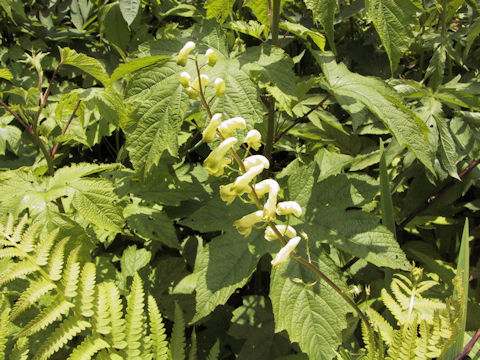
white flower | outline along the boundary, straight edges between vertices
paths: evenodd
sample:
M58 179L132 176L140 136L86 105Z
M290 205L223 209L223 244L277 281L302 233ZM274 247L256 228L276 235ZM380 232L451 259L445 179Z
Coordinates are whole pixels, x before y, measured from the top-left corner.
M269 195L267 201L264 205L264 217L265 221L271 221L275 219L275 215L277 204L277 197L280 190L278 183L274 180L270 179L267 179L255 184L254 188L255 192L259 198L264 196L268 191Z
M276 190L277 194L280 189L279 185L278 184L275 180L271 179L267 179L255 184L254 189L256 193L259 198L263 197L266 193L271 191L271 189L272 189Z
M263 164L265 169L268 169L270 164L267 158L261 155L253 155L248 157L243 161L243 162L245 169L248 170L252 167L255 166Z
M226 90L226 86L225 81L221 78L216 78L216 80L214 82L214 87L216 91L215 94L217 97L221 97L224 96Z
M225 138L232 136L234 130L237 129L245 129L246 127L246 120L240 117L235 117L229 119L222 122L218 128L218 129L222 134Z
M200 83L202 88L203 88L207 86L209 82L209 78L208 75L205 74L201 74L200 77L200 81L199 78L197 78L195 79L191 86L197 90L200 90Z
M261 144L261 135L259 131L255 129L251 129L247 134L244 140L244 144L245 143L256 151L260 148Z
M284 263L289 259L290 255L295 249L299 243L301 239L300 237L295 237L291 239L290 239L288 243L278 252L276 256L271 262L272 266L277 266Z
M215 176L219 176L223 175L224 171L224 167L230 163L231 159L227 158L226 159L226 155L232 146L237 142L237 138L233 137L224 140L217 148L213 150L205 160L204 163L208 172Z
M240 219L235 221L234 225L237 229L238 232L246 237L251 233L252 229L253 226L259 222L263 222L263 213L262 209L252 213L244 216Z
M245 173L237 178L234 183L233 186L234 191L238 194L243 193L245 192L245 188L252 182L253 178L257 176L259 174L264 170L264 165L262 164L258 165L251 168Z
M193 41L188 41L184 46L179 52L178 56L176 60L176 63L181 66L185 66L187 62L189 53L194 49L196 45L195 44Z
M212 67L216 64L217 58L217 56L214 50L212 49L208 49L205 54L205 58L206 56L208 60L208 65Z
M276 225L276 227L278 231L281 235L285 237L292 238L296 236L296 231L293 227L286 225ZM268 241L272 241L273 240L278 239L278 237L275 231L269 225L265 230L264 238Z
M250 187L245 187L242 192L238 193L233 189L234 184L230 182L230 184L220 186L220 195L221 199L227 203L227 205L229 205L235 200L236 196L240 196L251 191Z
M184 88L188 88L190 85L191 77L189 73L187 72L182 72L180 75L180 82L181 84Z
M284 201L286 202L281 202L277 204L276 213L279 215L288 215L293 214L297 217L300 217L302 214L302 209L298 203L294 201Z
M217 113L212 116L212 117L209 123L202 133L202 141L206 142L207 143L213 141L215 137L216 133L216 131L221 122L222 115L221 113Z

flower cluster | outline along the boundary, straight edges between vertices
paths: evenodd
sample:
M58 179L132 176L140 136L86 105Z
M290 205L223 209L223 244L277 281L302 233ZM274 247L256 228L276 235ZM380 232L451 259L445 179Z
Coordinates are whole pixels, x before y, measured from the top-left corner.
M213 142L217 138L221 139L218 145L203 162L207 171L214 176L223 176L226 168L235 160L238 166L238 177L231 183L220 186L220 196L227 204L231 204L237 197L244 201L256 204L259 210L244 216L233 223L239 233L247 237L254 227L266 227L264 236L267 241L280 240L284 245L272 261L272 265L276 266L287 261L301 239L291 225L276 225L277 216L288 216L292 215L298 217L302 216L302 209L297 202L291 201L278 202L280 188L278 183L271 178L256 183L256 177L271 166L268 159L261 155L251 155L250 150L258 151L261 146L261 134L255 129L250 130L241 142L235 135L237 130L244 130L247 126L245 119L238 117L223 120L223 114L215 113L210 117L209 121L202 134L202 140L207 143ZM191 98L204 97L203 89L210 83L207 75L200 74L198 69L198 75L194 81L187 72L180 73L180 82L184 87ZM186 65L189 53L195 48L194 42L188 42L179 53L177 63L182 66ZM225 80L218 78L214 81L215 95L219 97L224 95L226 88ZM208 49L205 55L208 65L213 67L216 63L217 57L213 49ZM236 147L242 144L245 150L245 154L242 159L237 152ZM208 103L203 98L202 103L208 107ZM196 55L194 61L198 61Z

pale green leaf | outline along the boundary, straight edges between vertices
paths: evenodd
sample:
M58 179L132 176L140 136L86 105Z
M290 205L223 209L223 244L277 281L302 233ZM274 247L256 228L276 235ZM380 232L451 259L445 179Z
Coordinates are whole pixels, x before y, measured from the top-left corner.
M134 276L137 272L148 264L151 258L151 254L148 250L144 249L139 249L134 245L125 249L120 260L120 262L123 276Z
M138 11L140 7L140 0L119 0L120 10L122 14L123 17L129 26L131 25L137 15Z
M321 24L324 29L330 46L333 51L336 52L335 44L334 39L334 28L335 12L337 8L337 0L325 0L321 1L315 0L304 0L305 4L308 9L312 10L313 16L315 20ZM322 50L324 48L320 47Z
M331 152L325 148L321 148L314 157L315 161L318 165L320 172L318 180L321 180L331 175L336 175L342 172L347 167L353 162L353 157L349 155L339 153Z
M445 118L441 116L437 116L433 115L436 121L440 136L440 140L441 160L442 164L449 174L451 176L459 180L460 180L458 174L456 165L458 161L458 153L456 149L455 143L449 129Z
M104 85L107 85L109 82L109 77L101 63L97 59L93 58L81 53L77 53L76 50L71 49L67 47L65 48L59 48L61 59L61 64L66 65L70 65L76 67L90 75L99 81Z
M242 21L238 20L240 21L234 21L230 22L227 24L228 28L229 28L235 31L246 34L253 37L260 39L265 28L265 26L256 21L252 20L247 21L249 22Z
M4 68L0 68L0 78L4 79L9 80L13 79L13 76L9 69Z
M6 150L8 144L8 149L12 151L13 153L17 154L20 145L20 141L22 132L18 127L10 125L11 119L5 118L0 118L0 155L5 155Z
M309 38L323 51L325 47L325 37L318 32L310 29L304 26L299 23L293 23L285 21L279 24L280 28L293 34L294 34L304 40L306 40Z
M152 66L160 64L170 58L169 56L151 56L147 57L144 57L132 60L128 62L121 64L115 69L110 78L110 82L112 83L126 76L127 75L146 68Z
M207 0L204 6L207 11L206 14L206 19L215 18L221 23L224 22L232 10L235 0Z
M390 131L400 145L406 146L427 169L434 173L433 166L434 152L427 135L429 130L423 121L404 105L398 94L381 80L370 77L366 77L350 72L343 63L337 65L331 53L321 53L317 51L312 52L322 69L328 83L328 87L342 107L353 115L365 108L375 115Z
M366 5L367 13L369 18L373 23L377 32L378 33L390 60L390 65L392 73L395 71L401 58L408 49L414 38L412 30L413 25L417 24L418 20L416 16L416 6L409 0L367 0Z
M266 30L270 28L269 1L261 0L248 0L245 4L246 7L249 7L257 19L261 24L265 26ZM270 1L271 4L273 2L271 1Z
M380 203L382 214L382 222L386 228L390 230L395 237L396 232L395 227L396 227L395 223L394 212L391 189L390 184L390 178L387 170L386 157L384 149L384 145L381 141L380 148Z

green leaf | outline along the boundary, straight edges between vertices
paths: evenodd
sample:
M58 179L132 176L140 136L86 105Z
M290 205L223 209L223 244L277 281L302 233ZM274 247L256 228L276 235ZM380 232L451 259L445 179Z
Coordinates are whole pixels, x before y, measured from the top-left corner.
M313 14L314 20L320 23L324 29L330 46L334 53L336 51L334 39L334 27L335 13L337 6L337 0L325 0L321 1L313 0L304 0L306 7L311 10ZM322 50L324 49L319 46Z
M434 174L433 166L434 152L427 136L429 130L423 121L404 105L398 94L381 80L370 77L366 77L350 72L343 63L337 64L331 53L322 53L312 50L313 55L322 68L328 84L329 89L343 108L354 116L366 108L382 121L396 139L400 145L405 146L421 161L430 172Z
M7 144L9 149L16 154L17 154L19 148L22 131L15 126L9 125L12 119L4 118L0 118L0 155L5 155Z
M169 56L151 56L147 57L144 57L132 60L126 63L120 65L115 69L110 78L110 82L112 83L126 76L127 75L154 65L158 65L164 62L170 58Z
M304 40L308 40L309 37L319 48L319 49L323 51L325 47L325 37L318 32L310 29L298 23L293 23L286 21L283 22L278 26L283 30L287 31L299 37Z
M380 224L376 216L361 209L372 202L378 190L378 184L368 176L354 175L331 176L317 184L312 190L312 194L305 213L306 232L310 237L312 241L325 241L342 250L379 266L407 270L411 267L391 232Z
M106 86L109 82L109 78L107 73L104 68L98 60L81 53L77 53L76 50L71 49L67 47L65 48L59 48L61 60L62 65L70 65L76 67L90 75L99 81Z
M138 11L140 7L140 0L119 0L120 10L122 14L123 17L129 26L131 25L137 15Z
M395 237L396 232L395 228L396 226L395 224L394 211L391 191L390 184L390 178L388 174L386 161L386 157L384 149L384 145L381 141L380 148L380 202L382 214L382 222L386 228L390 230Z
M456 149L455 143L446 123L446 119L442 116L437 116L434 114L434 118L435 118L440 135L440 140L441 160L442 164L449 174L451 176L459 180L460 180L458 174L456 165L458 161L458 153Z
M441 45L437 46L430 61L429 65L425 73L425 79L430 78L429 87L435 90L440 86L443 80L446 62L446 50L445 46Z
M139 249L134 245L125 249L120 260L121 267L123 275L128 276L134 276L137 272L148 264L151 258L151 254L148 250L144 249Z
M216 18L218 22L223 23L226 19L232 10L234 3L235 5L235 0L207 0L204 6L207 11L206 16L207 19Z
M121 232L124 225L124 221L120 207L114 203L119 200L114 193L112 184L108 181L103 179L79 179L70 185L75 191L72 201L72 204L82 217L100 228L114 232Z
M368 17L372 21L389 57L392 74L396 69L401 58L408 49L414 37L412 30L412 26L417 24L418 20L416 16L416 6L409 0L366 0L366 6Z
M352 310L347 303L332 288L315 278L313 272L295 261L291 260L285 264L274 268L271 275L270 293L275 321L275 332L286 330L291 341L298 342L302 351L306 353L310 359L323 360L330 360L335 356L337 347L342 343L342 332L347 326L346 315Z
M342 172L347 167L352 164L353 158L352 156L339 153L335 153L330 151L325 148L321 148L317 153L314 158L319 167L320 173L318 180L321 180L331 175L336 175Z
M244 6L249 7L259 22L263 25L264 25L266 30L270 29L269 3L268 1L260 0L248 0L245 4Z
M9 69L4 68L0 68L0 78L4 79L9 80L13 79L13 76Z
M237 20L239 21L234 21L230 22L227 24L228 28L238 32L243 33L256 38L260 40L263 32L264 32L265 26L256 21L252 20L249 20L248 22Z
M465 58L468 54L473 43L480 33L480 17L479 17L473 22L475 23L471 24L468 30L468 33L465 39L466 44L464 52L464 56Z

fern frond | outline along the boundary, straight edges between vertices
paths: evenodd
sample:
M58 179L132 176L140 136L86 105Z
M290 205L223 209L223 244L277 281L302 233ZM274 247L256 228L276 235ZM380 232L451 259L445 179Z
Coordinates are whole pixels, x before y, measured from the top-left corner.
M174 322L170 343L171 360L185 360L185 323L183 314L182 310L179 305L175 302Z
M140 359L141 349L141 343L140 339L144 336L145 330L144 323L145 325L144 298L144 292L141 279L136 272L134 275L130 293L127 300L127 310L125 319L126 339L127 342L126 353L129 359L136 360Z
M121 349L125 348L127 344L125 340L125 320L123 317L123 310L122 301L119 292L117 288L112 282L105 283L105 295L107 299L109 311L111 327L111 335L112 345L114 348ZM103 296L101 293L99 296Z
M379 314L380 313L369 307L366 309L366 313L372 324L377 332L378 333L382 334L382 337L385 341L387 345L390 345L392 341L394 328Z
M31 282L29 286L20 296L15 303L12 309L11 316L12 321L20 314L38 301L40 298L51 290L55 288L54 284L45 279L41 278L40 280Z
M74 306L73 304L65 300L56 300L54 303L44 309L19 332L14 338L19 338L23 336L29 336L36 333L41 330L45 328L49 325L58 320L68 312L70 308Z
M150 327L151 337L153 349L153 358L156 360L168 360L168 344L166 340L165 328L163 323L163 319L156 302L152 295L148 295L148 310L150 322Z
M111 330L110 321L109 298L106 294L108 290L107 283L100 283L97 289L95 316L94 315L95 330L97 333L105 335L110 334Z
M89 262L89 263L84 264L81 274L79 288L79 294L78 307L79 311L83 316L87 317L91 317L94 313L93 309L94 305L95 294L96 274L96 268L94 264Z
M36 222L34 223L28 227L22 235L22 237L20 241L19 248L28 253L32 252L35 248L35 244L37 240L38 235L41 231L43 227L43 223L41 222Z
M0 224L0 232L2 232L8 234L12 234L12 233L14 230L15 221L15 217L11 214L8 214L7 219L5 223L5 225L4 226L2 221Z
M17 340L13 349L10 355L11 359L20 360L26 360L28 359L29 349L28 344L29 346L28 338L26 337L22 337Z
M89 360L98 352L103 349L109 348L111 346L107 342L100 338L94 338L90 336L85 338L85 340L78 346L74 350L70 355L67 360Z
M23 251L14 247L5 247L1 249L0 250L0 259L9 258L15 258L13 257L23 258L25 254L24 253Z
M70 317L64 321L55 329L45 341L42 346L32 359L35 360L45 360L49 359L51 355L55 353L68 343L73 337L77 335L90 326L90 325L87 321L74 317Z
M70 238L68 237L62 239L56 244L54 249L51 255L47 271L49 276L51 280L57 281L61 279L64 263L64 255L65 247L68 242Z
M48 234L41 237L39 243L37 247L38 251L36 253L36 257L35 261L39 266L43 266L47 264L50 254L52 248L59 231L58 228Z
M415 349L416 345L417 333L418 321L416 316L415 319L410 323L404 325L399 331L401 331L403 336L402 335L402 340L403 346L400 347L400 352L399 357L395 360L406 360L415 359Z
M13 231L14 232L10 232L6 233L10 235L10 240L16 244L20 243L24 230L28 220L28 216L26 213L20 220L17 224L17 225Z
M364 341L367 352L364 358L366 360L384 360L384 355L383 342L380 334L381 333L377 334L379 339L377 340L374 332L372 328L367 328L363 321L361 324L362 336L363 341Z
M34 264L27 260L26 260L13 264L6 269L0 276L0 286L4 285L12 281L23 277L26 275L33 273L38 270L38 266Z
M417 338L415 352L415 359L422 360L429 360L428 353L428 343L430 336L430 331L431 325L426 321L421 321L419 325L418 331L419 335Z
M5 301L6 300L1 299L0 314L0 359L5 359L5 351L6 345L8 338L9 333L8 329L8 325L10 321L10 308L6 306Z
M206 360L218 360L218 357L220 353L220 345L219 340L217 340L210 350Z
M388 292L386 289L382 289L381 292L381 297L384 304L387 308L393 315L397 321L401 324L404 322L403 314L404 313L402 308Z
M64 296L69 297L75 297L77 294L77 288L79 279L80 269L80 263L76 260L78 260L78 253L80 249L80 245L73 250L69 254L66 266L65 265L65 270L63 274L62 280L64 287Z

